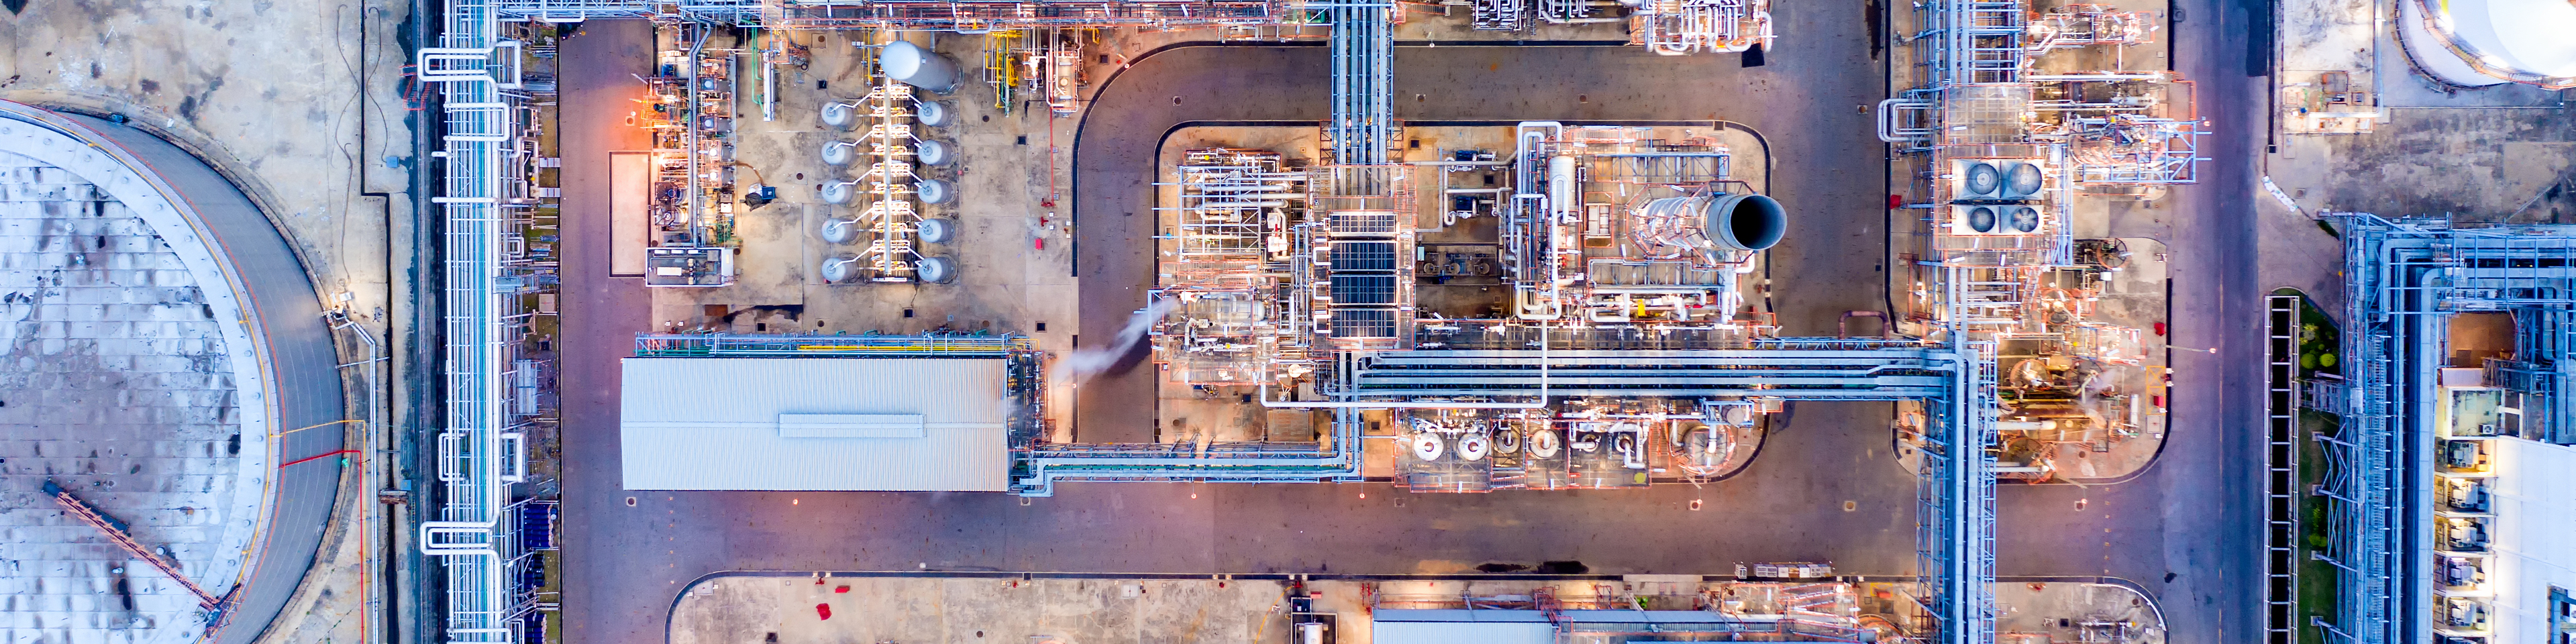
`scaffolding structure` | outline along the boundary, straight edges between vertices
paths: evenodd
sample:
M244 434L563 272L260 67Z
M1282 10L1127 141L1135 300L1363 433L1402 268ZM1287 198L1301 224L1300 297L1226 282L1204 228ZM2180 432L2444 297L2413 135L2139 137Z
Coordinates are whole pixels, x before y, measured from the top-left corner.
M1275 151L1221 148L1187 149L1166 181L1153 313L1167 311L1151 332L1165 379L1197 388L1235 386L1272 411L1329 413L1329 438L1315 443L1237 443L1154 445L1040 445L1025 458L1022 494L1045 494L1054 480L1328 481L1355 478L1362 410L1386 410L1397 429L1399 479L1415 491L1479 492L1508 489L1613 489L1646 486L1652 466L1711 475L1762 411L1791 400L1914 401L1929 412L1915 439L1921 446L1920 597L1936 599L1917 630L1972 644L1992 638L1992 537L1998 380L1996 332L2035 330L2077 337L2093 353L2122 357L2135 338L2075 324L2026 326L2027 311L2085 304L2040 297L2021 267L1987 252L1991 269L1958 268L1942 338L1779 338L1763 311L1751 310L1735 277L1754 270L1755 254L1735 245L1736 220L1716 221L1719 198L1750 198L1729 173L1730 153L1709 137L1644 128L1531 122L1515 127L1515 150L1442 152L1443 159L1402 166L1320 164L1297 171ZM1419 272L1446 260L1417 247L1413 168L1441 170L1441 226L1494 216L1496 291L1513 293L1494 318L1441 318L1416 310L1414 284L1450 273ZM1329 130L1336 158L1382 151ZM1454 186L1449 172L1510 178L1497 187Z
M1901 323L1959 346L1977 346L1981 365L1945 411L1924 405L1922 418L1906 418L1910 443L1930 454L1973 448L2017 460L2003 468L1991 457L1952 462L1975 471L1924 471L1923 506L1923 566L1943 579L1991 578L1994 477L2047 478L2053 446L2078 442L2103 444L2137 429L2086 411L2093 393L2087 374L2136 371L2143 358L2138 330L2091 320L2102 277L2122 261L2097 240L2075 240L2073 221L2077 199L2105 193L2148 194L2156 186L2193 182L2200 124L2186 82L2166 72L2127 72L2122 49L2144 43L2154 27L2139 14L2082 3L2037 12L2028 0L1936 0L1918 5L1921 28L1913 36L1920 85L1878 105L1877 134L1919 164L1904 210L1918 212L1925 229L1920 250L1901 255L1916 266L1910 309ZM1994 638L1992 596L1935 591L1948 641L1981 642ZM2141 409L2144 392L2124 390L2112 398Z
M862 169L852 182L863 187L864 205L856 208L855 226L860 230L857 279L868 282L910 282L918 280L919 202L914 186L923 179L916 174L915 88L877 73L871 69L873 85L859 103L866 111L865 130L859 133L857 162L852 164Z
M1174 310L1152 330L1158 361L1168 367L1172 380L1190 384L1256 384L1281 343L1297 345L1295 337L1282 338L1281 313L1287 308L1278 291L1295 258L1288 236L1308 234L1288 227L1289 212L1303 212L1307 197L1307 174L1303 169L1286 166L1278 152L1211 148L1186 150L1174 183L1158 184L1177 188L1176 206L1155 208L1177 218L1164 237L1163 283L1151 292L1150 299L1173 302Z
M1768 48L1775 37L1767 0L1647 0L1636 5L1628 21L1634 42L1659 55L1684 55L1700 53L1729 53Z
M520 357L531 314L521 303L552 276L543 265L509 248L525 238L538 197L531 194L525 168L534 167L532 123L521 121L533 91L520 69L522 54L518 42L505 35L494 5L480 0L449 2L437 44L417 50L418 78L439 88L440 163L437 193L429 199L440 214L444 326L443 422L436 435L437 519L418 526L422 553L439 561L444 572L444 633L448 642L504 643L522 641L530 613L548 607L532 594L517 591L512 574L524 574L528 544L521 536L521 486L532 482L526 459L528 431L540 422L541 398L515 384L544 365Z
M2277 294L2266 297L2266 434L2263 477L2265 538L2263 565L2265 581L2261 605L2264 644L2295 644L2306 625L2299 623L2300 582L2305 535L2304 491L2300 489L2299 411L2304 407L2295 395L2298 375L2302 296Z
M1652 595L1623 583L1567 582L1533 588L1483 588L1471 593L1431 593L1381 589L1368 597L1368 610L1398 615L1444 611L1441 617L1400 617L1406 621L1444 621L1442 617L1462 615L1461 621L1547 622L1557 642L1661 641L1880 642L1909 640L1871 639L1891 619L1911 619L1909 604L1917 600L1892 583L1813 580L1779 581L1744 580L1658 587ZM1864 613L1863 606L1894 608L1888 614Z
M1930 153L1935 174L1952 158L2009 156L2062 159L2071 164L2055 169L2086 187L2147 186L2194 183L2200 122L2189 83L2170 72L2126 71L2124 48L2144 43L2154 27L2143 15L2094 4L2067 5L2036 14L2026 0L1937 0L1920 6L1925 27L1914 36L1924 84L1878 105L1878 136L1908 152ZM2110 70L2095 70L2073 50L2107 48Z
M2327 217L2343 225L2347 256L2347 328L2342 331L2344 363L2353 366L2346 398L2334 411L2344 418L2339 434L2317 436L2327 458L2327 478L2319 493L2327 499L2327 548L2317 556L2338 569L2336 616L2310 622L2332 642L2371 644L2433 641L2435 545L2431 479L2418 463L2431 463L2440 444L2435 426L2440 392L2438 371L2446 362L2450 316L2464 312L2506 312L2514 317L2518 343L2504 373L2525 375L2495 381L2521 399L2523 413L2513 435L2558 444L2576 443L2568 437L2571 333L2576 323L2576 226L2520 225L2457 229L2445 218L2388 219L2365 213L2334 213Z
M731 284L735 208L732 172L725 150L736 118L734 85L740 50L703 47L714 27L690 21L669 26L676 40L688 46L661 52L654 75L641 77L652 99L637 112L653 143L653 177L648 199L648 221L655 232L648 242L645 282L649 287L711 287Z

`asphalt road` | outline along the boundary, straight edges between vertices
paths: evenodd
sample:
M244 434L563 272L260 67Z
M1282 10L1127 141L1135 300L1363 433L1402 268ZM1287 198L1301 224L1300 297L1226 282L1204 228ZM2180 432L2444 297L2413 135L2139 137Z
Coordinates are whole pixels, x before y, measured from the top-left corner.
M2177 187L2154 212L2135 213L2142 221L2115 222L2120 234L2149 233L2168 242L2172 269L2171 340L2178 346L2216 349L2217 353L2173 352L2167 359L2176 371L2170 410L2172 431L2159 459L2134 480L2107 486L2010 486L2000 496L1999 571L2005 575L2108 574L2135 580L2155 595L2167 615L2173 642L2248 642L2259 636L2260 547L2261 299L2270 289L2256 274L2265 260L2256 251L2254 205L2259 158L2267 129L2265 95L2270 8L2259 0L2177 0L2187 22L2171 25L2176 69L2198 84L2200 113L2211 125L2199 148L2206 158L2198 185Z
M1411 495L1380 485L1067 484L1047 500L980 494L625 492L617 482L616 365L647 318L640 284L606 278L605 153L642 145L622 121L649 50L644 23L595 21L562 46L566 213L564 325L566 623L570 642L658 642L673 592L698 575L725 570L958 570L1403 573L1499 562L1578 560L1603 573L1720 573L1739 561L1831 559L1846 573L1904 574L1912 567L1912 481L1888 455L1887 409L1880 405L1806 405L1742 475L1717 485L1614 492ZM2178 50L2187 73L2198 80L2217 127L2206 186L2177 191L2172 236L2178 270L2175 327L2183 344L2214 344L2236 365L2196 354L2180 355L2175 429L2163 460L2133 481L2106 486L2006 488L2000 569L2006 575L2115 575L2137 580L2158 596L2181 642L2244 639L2252 614L2252 439L2255 333L2251 235L2240 210L2251 191L2249 135L2259 123L2239 41L2231 54L2221 39L2246 24L2247 13L2193 5L2190 13L2222 24L2185 30ZM1763 132L1779 165L1773 190L1795 216L1789 239L1774 252L1777 301L1789 334L1829 333L1839 311L1883 308L1884 155L1861 108L1878 100L1884 71L1868 58L1860 2L1847 6L1781 5L1781 46L1762 68L1741 69L1735 57L1657 57L1622 48L1482 47L1399 48L1397 115L1412 120L1732 119ZM1125 212L1146 202L1154 145L1173 125L1200 120L1316 120L1325 110L1323 51L1309 47L1203 47L1167 50L1110 79L1076 140L1076 212L1086 329L1112 328L1141 302L1148 248ZM1077 425L1085 440L1139 440L1151 433L1140 382L1114 380L1087 386Z

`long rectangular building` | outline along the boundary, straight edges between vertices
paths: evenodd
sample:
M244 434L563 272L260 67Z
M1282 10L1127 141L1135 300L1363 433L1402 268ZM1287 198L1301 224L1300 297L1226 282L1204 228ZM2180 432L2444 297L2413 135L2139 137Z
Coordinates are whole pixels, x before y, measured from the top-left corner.
M635 357L624 359L621 422L624 488L637 490L1007 491L1008 468L1006 360L999 358L888 358L854 357L773 358Z

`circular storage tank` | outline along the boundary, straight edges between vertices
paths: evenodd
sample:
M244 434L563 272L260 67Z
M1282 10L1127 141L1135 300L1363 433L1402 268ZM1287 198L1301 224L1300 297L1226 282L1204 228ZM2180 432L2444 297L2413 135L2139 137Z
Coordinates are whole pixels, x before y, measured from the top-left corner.
M915 184L915 191L921 202L928 204L947 204L955 197L953 186L949 182L937 179L922 179Z
M2518 82L2554 89L2576 88L2576 4L2563 0L2399 0L2398 37L2418 69L2439 80L2456 85L2481 86Z
M856 143L844 141L833 141L822 148L819 157L825 164L832 166L846 166L856 158Z
M1711 199L1704 213L1708 238L1725 248L1746 251L1761 251L1776 245L1785 234L1786 224L1785 210L1776 200L1757 194L1731 194Z
M944 103L933 101L922 101L915 106L915 119L918 124L926 127L943 128L951 125L954 117L954 112Z
M955 145L936 140L923 140L916 143L915 150L915 158L919 163L929 166L945 166L955 161L956 157L956 150Z
M850 129L859 121L858 111L852 105L844 103L827 103L820 108L819 115L822 122L827 126L840 129Z
M827 283L845 283L856 281L860 275L860 263L856 255L840 254L825 259L820 266L820 274Z
M818 232L821 238L832 244L845 244L852 243L859 237L862 227L856 220L839 218L826 218L820 227Z
M916 230L920 241L927 243L948 243L955 239L957 232L957 226L954 220L942 218L929 218L922 220L916 224Z
M825 185L821 190L821 198L827 203L835 205L845 205L854 200L856 193L853 183L842 182Z
M920 258L915 266L917 276L922 282L943 284L953 282L957 274L957 268L953 261L945 257L932 256Z
M888 77L912 86L939 94L946 94L955 90L959 79L958 68L954 62L927 49L907 42L898 41L887 45L880 50L879 65Z

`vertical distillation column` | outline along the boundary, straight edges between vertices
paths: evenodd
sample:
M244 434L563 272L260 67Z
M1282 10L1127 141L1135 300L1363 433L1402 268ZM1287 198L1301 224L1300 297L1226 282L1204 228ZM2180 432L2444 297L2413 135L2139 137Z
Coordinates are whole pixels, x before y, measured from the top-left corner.
M424 81L440 83L443 118L441 194L431 198L442 214L443 236L446 423L438 435L438 467L442 488L440 520L422 524L419 536L424 553L440 559L446 574L446 635L449 642L507 642L513 638L507 623L509 604L499 533L506 497L502 435L507 421L502 377L506 349L502 322L509 308L499 284L504 273L502 243L507 223L502 211L503 159L512 139L511 104L505 101L492 57L500 41L493 12L487 0L455 0L449 4L438 47L421 49L418 68Z
M1362 0L1340 0L1328 5L1332 22L1329 42L1332 68L1332 120L1329 132L1333 140L1334 163L1338 165L1385 165L1392 135L1391 82L1392 33L1388 15L1393 3Z

